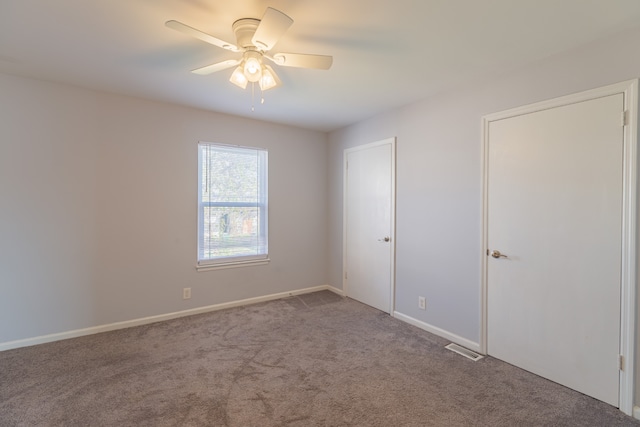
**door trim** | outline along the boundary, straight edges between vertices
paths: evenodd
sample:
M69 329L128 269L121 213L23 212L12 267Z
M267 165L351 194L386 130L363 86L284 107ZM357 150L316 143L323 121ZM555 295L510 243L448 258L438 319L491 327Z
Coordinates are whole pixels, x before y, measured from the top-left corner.
M487 354L488 336L487 326L488 312L487 301L488 293L487 261L486 251L488 247L488 163L489 124L494 121L620 93L624 93L624 108L626 115L624 131L623 170L622 242L620 336L620 353L623 357L624 365L620 373L619 409L628 415L632 415L633 408L635 357L636 276L637 224L637 171L638 137L637 131L638 119L638 80L636 79L521 107L487 115L482 118L482 210L481 317L480 345L482 354Z
M389 301L389 313L393 318L395 307L395 269L396 257L395 253L396 245L395 241L396 229L396 222L395 218L396 210L396 137L392 137L386 139L353 147L344 150L343 157L343 244L342 249L343 253L342 272L342 289L348 297L348 286L346 278L347 264L347 165L348 154L354 152L368 149L384 145L391 145L391 239L391 268L390 273L391 277Z

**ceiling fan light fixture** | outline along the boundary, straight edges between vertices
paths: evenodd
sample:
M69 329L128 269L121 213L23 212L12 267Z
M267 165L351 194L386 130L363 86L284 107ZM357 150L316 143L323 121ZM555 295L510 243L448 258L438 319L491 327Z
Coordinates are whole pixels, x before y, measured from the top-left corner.
M248 80L244 73L244 69L242 65L240 65L235 69L230 78L230 82L243 89L247 89L246 88L248 81Z
M258 82L262 75L262 70L261 55L257 52L250 51L245 54L244 73L248 81L253 82Z
M263 70L261 79L259 80L259 84L262 91L266 91L267 90L281 85L281 82L277 75L271 67L267 65L265 65Z

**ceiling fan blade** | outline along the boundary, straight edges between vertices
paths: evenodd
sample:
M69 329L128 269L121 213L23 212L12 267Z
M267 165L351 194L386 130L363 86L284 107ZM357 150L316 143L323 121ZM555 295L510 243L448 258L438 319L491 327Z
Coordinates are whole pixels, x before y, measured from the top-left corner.
M202 75L206 75L232 67L237 65L241 62L241 58L236 60L227 60L213 64L200 68L192 70L191 72L197 74Z
M273 57L267 57L277 64L282 66L306 68L328 70L332 65L333 57L331 56L307 54L285 53L278 53L273 55Z
M252 43L259 48L265 51L270 50L293 23L293 19L281 12L275 9L268 7L257 29L256 30L252 39Z
M173 29L188 35L224 49L236 52L240 51L237 46L233 45L233 44L219 39L182 23L174 20L170 20L165 23L166 26Z

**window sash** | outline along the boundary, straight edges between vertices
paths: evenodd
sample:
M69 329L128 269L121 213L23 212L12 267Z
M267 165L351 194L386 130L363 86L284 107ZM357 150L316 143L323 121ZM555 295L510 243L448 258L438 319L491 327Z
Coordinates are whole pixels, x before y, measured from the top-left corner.
M243 263L268 260L267 223L268 208L267 201L267 151L263 149L200 142L198 152L198 266L211 266ZM222 163L226 168L231 167L231 171L227 170L228 175L219 175L220 180L215 178L216 168L213 162L218 154L223 159ZM226 193L228 189L224 182L230 180L228 187L238 187L238 193L214 194L216 188L221 193ZM238 177L246 173L250 175L251 180L245 176L246 181ZM233 168L240 170L233 174Z

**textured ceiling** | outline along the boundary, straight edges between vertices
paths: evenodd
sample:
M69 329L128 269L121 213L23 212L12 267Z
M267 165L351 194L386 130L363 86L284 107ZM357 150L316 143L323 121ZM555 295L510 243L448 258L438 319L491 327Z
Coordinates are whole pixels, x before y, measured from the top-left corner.
M0 0L0 72L29 76L112 92L192 106L199 108L324 131L332 130L468 82L516 69L544 58L640 25L640 0L236 0ZM207 76L191 74L189 70L234 57L231 53L164 27L165 21L174 19L225 40L236 42L230 25L240 17L260 18L269 5L294 18L294 23L272 51L334 55L333 67L328 71L275 67L284 85L265 93L265 104L261 105L256 94L255 111L251 111L251 89L241 90L228 82L231 69Z

